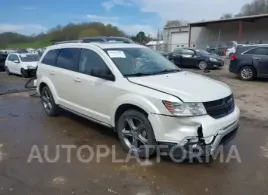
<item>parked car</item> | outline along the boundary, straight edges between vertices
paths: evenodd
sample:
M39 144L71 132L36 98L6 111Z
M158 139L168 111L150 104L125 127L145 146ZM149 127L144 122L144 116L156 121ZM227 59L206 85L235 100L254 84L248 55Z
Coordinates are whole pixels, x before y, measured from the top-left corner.
M5 70L8 75L11 74L16 74L21 75L26 78L27 78L36 74L35 73L37 68L37 63L39 59L39 56L35 54L25 53L13 53L9 54L5 62Z
M218 68L224 66L224 60L219 56L215 54L208 53L207 51L203 50L194 49L184 48L176 48L173 52L171 56L169 57L171 61L173 61L176 65L180 66L191 67L196 67L202 70L209 68Z
M9 54L4 53L0 53L0 71L1 71L5 70L4 66L5 68L5 61L8 55Z
M268 45L264 45L260 46L252 45L253 46L242 47L236 50L236 52L231 58L230 62L229 71L238 75L243 80L253 80L259 77L260 78L268 78Z
M124 149L142 157L154 154L157 144L166 144L169 148L178 147L183 147L191 154L191 148L198 146L210 146L209 150L204 150L202 155L213 154L220 144L226 143L234 137L237 130L240 112L234 101L231 89L225 84L190 72L182 71L168 60L149 48L136 44L128 44L90 43L86 44L72 43L49 46L38 63L37 76L37 91L40 96L45 113L49 116L54 116L58 114L58 108L62 108L113 129L117 132Z

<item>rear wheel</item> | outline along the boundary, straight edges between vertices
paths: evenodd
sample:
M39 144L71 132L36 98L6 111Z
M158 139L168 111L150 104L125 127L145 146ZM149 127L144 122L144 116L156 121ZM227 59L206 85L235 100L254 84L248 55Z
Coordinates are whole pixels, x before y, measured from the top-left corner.
M10 75L11 74L8 67L6 65L5 67L5 73L6 71L7 75Z
M43 87L40 94L43 107L45 111L48 116L56 116L58 112L58 107L55 103L53 96L49 88L47 87L49 86L44 86L46 87Z
M239 74L240 79L248 81L253 80L256 78L256 72L254 67L250 66L245 66L241 68Z
M116 126L119 138L122 144L124 149L132 154L141 158L148 158L154 154L155 152L156 147L156 143L154 134L153 129L149 121L147 116L143 113L139 111L135 110L128 110L121 115L118 121Z
M22 77L27 78L29 77L29 75L28 71L22 68L21 71L21 73Z

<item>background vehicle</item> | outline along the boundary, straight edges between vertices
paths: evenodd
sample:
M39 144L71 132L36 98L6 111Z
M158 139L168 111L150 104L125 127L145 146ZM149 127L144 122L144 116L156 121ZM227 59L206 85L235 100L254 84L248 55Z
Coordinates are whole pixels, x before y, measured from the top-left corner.
M4 66L5 68L5 62L8 55L9 54L4 53L0 53L0 71L1 71L5 70Z
M208 53L207 51L203 50L193 49L189 48L176 48L173 52L171 56L170 55L170 60L174 62L175 64L179 66L192 67L196 67L202 70L206 69L207 68L218 68L224 66L224 62L221 57L215 54Z
M211 151L202 151L206 154L211 154L219 145L223 141L229 141L234 138L238 126L239 110L235 105L233 96L229 87L222 83L188 72L182 71L168 60L149 48L136 44L88 43L90 44L71 43L69 44L60 44L49 47L44 54L38 65L37 76L37 90L40 95L45 112L50 116L56 115L59 107L91 120L112 128L116 130L123 147L126 151L135 152L141 157L146 157L154 154L156 143L164 143L171 147L183 145L190 150L193 145L201 145L207 142L211 147Z
M7 74L16 74L21 75L26 78L30 76L36 75L35 74L37 67L37 63L39 59L39 56L35 54L25 53L12 53L10 54L9 54L5 62L5 70Z
M263 78L268 78L268 45L264 46L266 45L260 46L253 45L249 46L245 46L238 48L237 48L236 52L231 58L229 69L229 71L238 75L243 80L253 80L258 77Z

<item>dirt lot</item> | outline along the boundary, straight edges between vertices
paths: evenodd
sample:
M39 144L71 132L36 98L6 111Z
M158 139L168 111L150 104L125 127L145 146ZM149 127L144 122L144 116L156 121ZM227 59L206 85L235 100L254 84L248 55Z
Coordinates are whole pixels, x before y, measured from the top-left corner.
M111 155L103 159L98 163L95 158L89 163L83 163L78 161L74 150L72 150L71 164L66 162L67 156L66 150L60 149L60 156L59 161L52 163L45 161L41 164L38 159L27 163L33 145L39 148L42 158L45 159L44 145L48 145L50 158L55 157L56 146L69 145L81 146L87 144L95 150L98 145L106 144L109 148L116 147L115 155L118 159L126 156L122 149L115 133L106 128L90 122L66 112L55 118L50 118L45 115L41 106L39 98L30 97L28 93L17 93L0 96L0 194L41 195L101 194L122 194L145 195L158 194L185 195L226 194L230 195L241 194L249 195L256 194L268 194L268 115L268 81L264 80L252 82L243 82L237 79L235 75L229 74L226 66L223 70L214 70L209 73L204 73L197 70L191 70L222 81L230 85L234 92L237 103L242 111L239 133L233 142L225 148L225 160L232 143L236 146L239 152L240 162L236 159L232 159L228 162L223 163L218 159L210 163L175 163L163 158L159 164L155 158L148 162L137 162L134 158L128 163L112 163ZM26 79L14 76L7 76L0 72L0 93L12 88L21 89ZM84 153L85 158L90 154Z

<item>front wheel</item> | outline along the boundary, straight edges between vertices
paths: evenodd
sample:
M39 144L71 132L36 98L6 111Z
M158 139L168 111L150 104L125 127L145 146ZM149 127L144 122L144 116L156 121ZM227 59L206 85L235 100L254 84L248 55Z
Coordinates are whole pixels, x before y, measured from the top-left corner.
M141 158L148 158L154 154L156 149L156 142L154 134L153 129L147 116L143 113L139 111L135 110L128 110L121 115L118 121L116 126L119 138L121 142L124 149L134 155Z
M208 65L207 62L203 61L200 61L198 65L198 67L200 70L204 70L207 69Z
M6 65L5 67L5 73L6 71L7 75L10 75L11 74L8 67Z
M241 80L250 81L255 79L256 77L256 73L255 69L251 66L245 66L241 68L239 72L239 76Z

